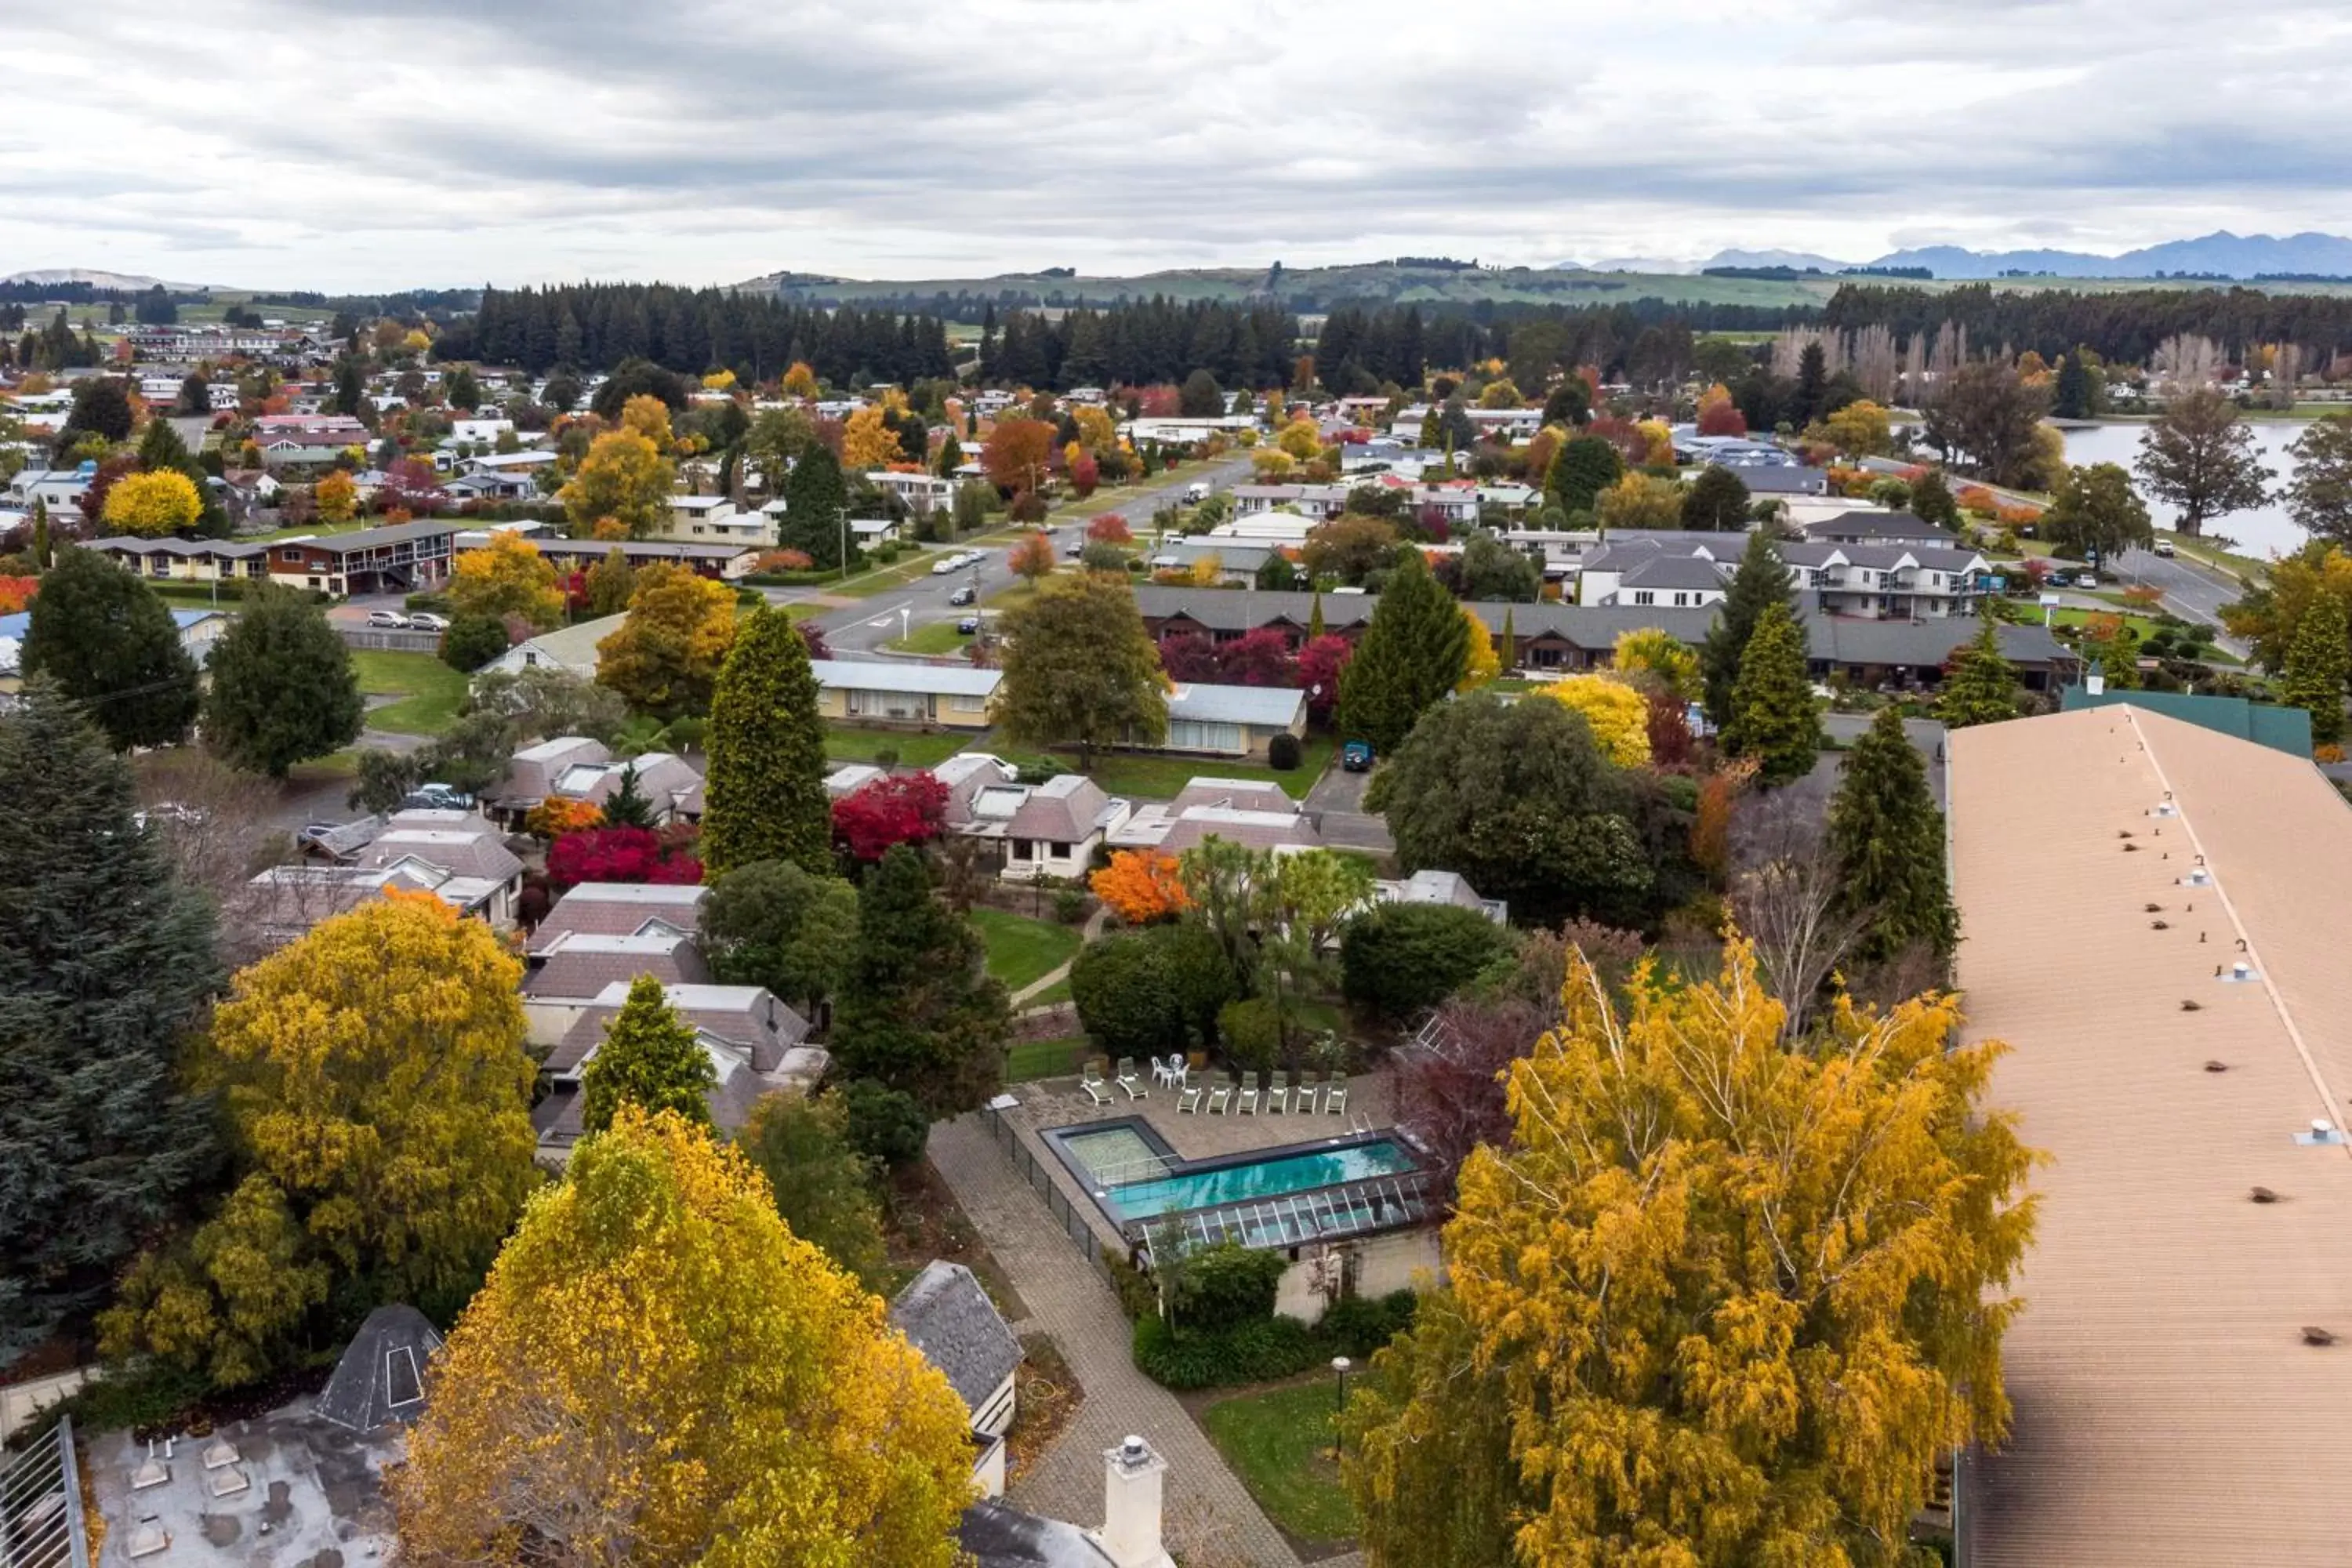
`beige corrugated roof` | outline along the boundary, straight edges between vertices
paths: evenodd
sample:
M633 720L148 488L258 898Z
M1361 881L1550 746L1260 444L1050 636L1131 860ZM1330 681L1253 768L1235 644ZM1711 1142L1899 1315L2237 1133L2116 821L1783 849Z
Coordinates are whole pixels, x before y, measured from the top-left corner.
M2005 1452L1972 1466L1962 1499L1965 1563L1982 1568L2341 1562L2352 1555L2352 1150L2296 1144L2315 1117L2345 1122L2352 1059L2352 812L2309 763L2141 710L2113 706L1960 731L1949 737L1954 886L1965 929L1958 967L1972 1033L2009 1041L1990 1098L2020 1114L2024 1138L2053 1157L2034 1177L2043 1199L2037 1237L2018 1285L2027 1303L2007 1339L2006 1374L2017 1417ZM2214 973L2245 956L2258 978L2230 984ZM2331 1349L2304 1344L2305 1324L2346 1336ZM2203 853L2214 885L2181 886ZM2256 1185L2282 1195L2271 1205L2250 1200ZM2178 816L2152 816L2169 792Z

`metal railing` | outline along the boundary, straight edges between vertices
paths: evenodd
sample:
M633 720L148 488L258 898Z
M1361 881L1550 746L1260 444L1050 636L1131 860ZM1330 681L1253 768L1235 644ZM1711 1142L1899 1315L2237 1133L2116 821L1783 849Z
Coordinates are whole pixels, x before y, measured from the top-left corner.
M1087 1216L1065 1194L1053 1179L1050 1169L1032 1152L1010 1121L993 1105L983 1107L981 1113L993 1139L1013 1163L1017 1171L1044 1201L1058 1225L1087 1258L1108 1276L1103 1245Z
M87 1533L70 1420L64 1417L0 1470L0 1568L89 1568Z
M383 651L437 652L440 645L440 634L430 631L407 630L335 624L335 629L349 647L356 649Z

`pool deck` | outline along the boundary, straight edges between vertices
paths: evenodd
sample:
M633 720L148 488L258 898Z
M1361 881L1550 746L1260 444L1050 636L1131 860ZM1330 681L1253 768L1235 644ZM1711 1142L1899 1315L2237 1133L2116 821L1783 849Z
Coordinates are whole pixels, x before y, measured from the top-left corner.
M1039 1135L1044 1131L1140 1117L1185 1161L1196 1161L1346 1136L1352 1121L1385 1131L1392 1125L1392 1108L1386 1076L1367 1074L1350 1078L1348 1113L1221 1115L1177 1112L1178 1091L1147 1082L1145 1098L1131 1100L1114 1084L1111 1104L1094 1105L1075 1078L1040 1080L1013 1086L1009 1092L1020 1102L1002 1114L1016 1134L1112 1255L1125 1257L1129 1243ZM1194 1075L1193 1082L1213 1086L1229 1081L1221 1071Z

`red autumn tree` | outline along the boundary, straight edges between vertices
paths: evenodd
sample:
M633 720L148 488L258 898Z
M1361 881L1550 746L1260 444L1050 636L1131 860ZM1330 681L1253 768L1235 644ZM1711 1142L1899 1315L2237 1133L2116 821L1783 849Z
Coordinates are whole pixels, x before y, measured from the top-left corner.
M1709 387L1700 397L1696 412L1696 428L1699 435L1713 437L1743 437L1748 433L1746 420L1726 387L1718 384Z
M1664 771L1679 771L1688 766L1695 752L1695 742L1688 724L1685 701L1669 690L1654 689L1645 693L1648 705L1646 726L1652 767Z
M920 845L937 838L944 830L949 788L930 772L877 778L833 804L834 837L861 862L878 862L891 847L900 844Z
M404 457L386 471L385 481L378 500L388 510L398 509L428 515L437 509L444 498L439 478L427 459Z
M1089 453L1081 452L1068 467L1068 478L1073 489L1081 500L1090 496L1099 487L1100 470L1097 459Z
M830 661L831 655L824 628L812 620L803 620L795 624L795 627L806 649L808 657L812 661Z
M1141 416L1151 418L1170 418L1181 414L1181 391L1175 384L1163 383L1136 389L1135 395L1138 411Z
M1318 722L1328 721L1338 700L1340 673L1353 654L1353 646L1347 638L1333 633L1306 642L1296 658L1297 683L1308 692L1310 716Z
M1053 573L1056 565L1051 540L1041 531L1026 536L1008 552L1007 563L1013 573L1033 582Z
M1021 417L1001 418L983 445L981 457L983 469L992 483L1007 495L1022 492L1034 493L1045 479L1054 450L1055 426L1043 420Z
M1093 542L1118 544L1132 543L1133 535L1126 519L1119 513L1111 512L1097 515L1089 521L1087 530L1087 538Z
M1191 683L1215 683L1221 679L1216 649L1209 639L1195 634L1181 633L1163 638L1159 647L1161 668L1171 679Z
M589 881L693 886L702 880L702 866L698 858L654 830L636 827L603 827L564 835L554 841L548 853L548 879L561 889Z
M1214 654L1218 679L1223 684L1259 687L1295 687L1297 682L1297 663L1283 633L1274 626L1255 628L1239 638L1218 646Z
M37 593L39 577L32 575L0 576L0 614L12 614L25 610Z

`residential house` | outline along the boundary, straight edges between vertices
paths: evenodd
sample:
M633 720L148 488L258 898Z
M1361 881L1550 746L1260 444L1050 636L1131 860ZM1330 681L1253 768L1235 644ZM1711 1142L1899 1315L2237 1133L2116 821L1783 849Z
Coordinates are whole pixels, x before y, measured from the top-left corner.
M730 545L748 552L774 547L777 538L775 518L761 510L741 511L730 498L717 495L673 495L669 511L655 537L665 541Z
M584 767L601 769L612 763L612 753L602 742L582 736L562 736L538 742L515 752L501 781L487 795L484 807L490 815L511 825L519 825L522 817L557 794L557 780L570 771Z
M1705 556L1678 556L1654 550L1619 573L1615 589L1594 598L1580 594L1580 603L1633 607L1705 608L1722 602L1728 590L1728 568Z
M920 472L885 469L867 471L864 476L866 482L883 494L898 501L909 515L925 516L951 508L955 485L951 479Z
M1990 592L1991 564L1979 552L1926 546L1793 543L1782 546L1781 555L1796 577L1800 601L1830 615L1874 618L1937 618L1974 615L1979 601Z
M525 951L535 958L549 952L565 938L575 935L622 936L694 936L699 933L702 907L709 895L709 887L588 882L575 885L555 901L531 933Z
M1890 545L1952 550L1963 548L1958 535L1909 513L1878 509L1851 507L1832 516L1810 518L1795 525L1807 543L1850 545Z
M1616 597L1626 574L1640 566L1665 559L1699 563L1709 568L1735 563L1746 544L1745 535L1699 531L1625 530L1611 531L1605 539L1581 552L1576 559L1576 602L1588 605L1628 603ZM1700 585L1697 574L1664 574L1685 577L1684 592ZM1653 593L1663 584L1663 576L1651 584Z
M1140 584L1134 589L1137 605L1147 629L1157 643L1177 636L1196 636L1213 642L1230 642L1263 626L1280 629L1293 650L1303 645L1315 616L1318 595L1309 592L1234 591ZM1377 604L1376 595L1335 594L1319 595L1325 632L1352 637L1360 634Z
M225 613L211 609L173 607L170 612L180 635L181 644L201 670L208 662L214 647L231 623ZM30 612L17 612L0 616L0 694L15 694L22 688L21 655L23 642L30 628Z
M1460 873L1425 868L1401 880L1381 879L1374 883L1376 900L1385 903L1450 906L1475 910L1500 926L1507 922L1507 905L1504 900L1483 899Z
M1828 476L1825 469L1793 464L1749 464L1731 467L1731 471L1738 478L1753 499L1783 502L1791 498L1824 496L1827 492Z
M1304 740L1307 709L1307 694L1298 689L1201 684L1178 685L1169 699L1165 750L1212 753L1263 761L1275 736L1285 733Z
M260 581L268 577L268 544L206 539L150 538L125 535L93 539L84 548L103 555L142 578L156 581Z
M617 551L633 569L655 563L676 565L713 580L734 581L753 571L759 552L753 545L740 541L715 538L709 541L666 539L647 539L614 541L542 536L533 538L542 556L561 572L587 571Z
M1277 545L1199 536L1169 540L1155 548L1147 563L1155 571L1178 571L1199 575L1205 572L1213 584L1247 587L1255 583L1258 573L1267 560L1281 552Z
M528 1038L532 1046L550 1049L561 1042L583 1011L594 1005L609 985L649 975L667 988L712 983L713 975L692 933L672 929L654 929L624 935L568 931L542 943L534 940L521 987Z
M2352 1167L2343 1126L2352 1074L2352 812L2308 760L2138 706L2126 692L2117 704L1954 731L1948 738L1951 887L1966 938L1956 957L1969 1041L2000 1040L1983 1102L2013 1118L2020 1142L2046 1153L2030 1177L2037 1211L2032 1241L2001 1294L2017 1305L2000 1344L2004 1393L2014 1411L2000 1451L1964 1454L1954 1488L1960 1568L2040 1568L2075 1563L2256 1564L2325 1561L2344 1554L2352 1450L2352 1363L2342 1352L2352 1294Z
M17 506L28 511L37 502L47 507L53 521L68 522L81 519L81 504L96 474L96 462L87 460L73 469L54 469L26 468L9 479L5 495Z
M1168 1464L1141 1436L1131 1436L1104 1452L1105 1485L1102 1528L1091 1530L1013 1509L999 1499L985 1498L965 1509L958 1526L958 1546L976 1568L1173 1568L1173 1562L1162 1544L1162 1497Z
M1324 847L1318 820L1276 785L1264 782L1196 776L1167 805L1149 804L1137 809L1110 833L1107 841L1111 848L1153 849L1177 856L1213 836L1260 849L1290 852Z
M454 501L517 501L533 500L538 494L537 485L527 472L483 468L458 476L443 486L443 493Z
M449 576L457 526L443 521L419 521L344 533L284 539L268 544L268 573L275 582L337 595L413 593L437 585Z
M593 679L598 664L597 644L619 630L626 616L615 614L532 635L489 663L485 669L518 673L527 668L541 668L562 670Z
M1501 654L1507 631L1511 668L1532 674L1570 674L1608 668L1613 664L1615 640L1627 630L1661 629L1693 647L1699 645L1715 617L1711 607L1613 605L1591 605L1554 602L1517 603L1478 601L1465 606L1479 617Z
M811 667L819 688L819 714L826 720L978 731L988 727L990 701L1003 678L1002 671L969 666L873 660L814 660Z
M631 758L593 760L583 754L563 763L545 775L542 800L564 800L604 808L621 789L625 777L634 775L638 795L645 800L655 826L662 826L678 817L681 800L702 786L703 775L684 760L668 752L646 752ZM510 797L504 783L495 802L503 807ZM580 741L580 737L563 737L544 746Z
M1077 878L1088 872L1095 849L1127 819L1131 808L1127 801L1108 795L1085 774L1062 773L1034 786L1000 778L991 783L984 770L976 770L951 788L949 826L959 835L992 841L1004 850L1000 874L1004 880Z
M1005 1438L1016 1414L1015 1373L1024 1358L1023 1348L971 1270L961 1264L934 1259L900 1290L888 1308L889 1321L945 1376L968 1411L973 1448L972 1479L982 1498L1002 1498L1005 1486Z
M667 989L667 1001L695 1031L718 1076L705 1100L714 1130L729 1137L744 1126L759 1100L772 1092L807 1094L822 1078L831 1059L824 1049L804 1044L810 1025L796 1012L761 987L685 984ZM541 1161L561 1165L582 1135L582 1076L626 999L632 982L615 979L577 1016L544 1063L551 1089L532 1112Z
M251 879L239 925L271 945L297 940L320 921L349 910L391 889L429 893L460 913L502 927L511 921L521 879L522 863L506 847L494 825L468 812L412 810L393 814L373 836L328 858L332 863L271 867Z
M1917 621L1871 619L1809 613L1800 617L1807 634L1809 669L1816 680L1841 679L1859 688L1932 688L1939 684L1953 655L1975 637L1980 623L1969 617L1941 616ZM2079 658L2042 626L1995 623L1997 643L2022 686L2036 691L2054 689L2079 669Z
M488 818L467 810L409 809L392 814L366 847L354 858L353 866L361 871L391 871L412 866L426 867L468 884L481 883L488 890L478 895L468 893L463 912L477 914L499 926L511 922L513 899L520 890L522 863L506 846L501 830Z

